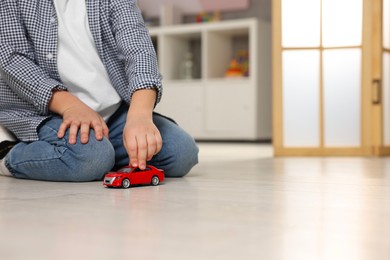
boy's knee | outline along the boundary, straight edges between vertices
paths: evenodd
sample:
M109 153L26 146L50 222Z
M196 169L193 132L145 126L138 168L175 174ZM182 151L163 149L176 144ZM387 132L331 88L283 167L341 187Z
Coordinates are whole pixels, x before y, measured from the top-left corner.
M74 154L74 165L73 167L74 173L70 175L74 178L74 181L92 181L99 180L103 178L104 174L111 170L115 163L115 152L113 147L111 143L105 138L103 140L99 141L92 139L91 138L87 144L80 144L77 148L72 151Z
M193 167L198 163L198 155L199 149L192 137L188 135L183 135L180 140L173 145L174 146L169 146L171 150L167 151L170 155L170 163L166 165L165 169L165 175L168 177L182 177L188 174Z

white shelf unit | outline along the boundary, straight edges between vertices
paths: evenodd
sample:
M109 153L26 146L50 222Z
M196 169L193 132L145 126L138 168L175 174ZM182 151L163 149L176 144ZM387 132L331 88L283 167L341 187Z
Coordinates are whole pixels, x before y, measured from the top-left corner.
M160 69L164 79L164 88L163 99L157 107L157 111L174 119L186 130L198 140L240 140L251 141L271 139L272 128L271 91L271 28L270 23L251 18L250 19L234 20L211 23L197 24L188 24L151 28L149 30L158 55ZM236 52L243 49L249 51L250 76L241 78L225 78L224 74ZM193 80L180 80L180 67L185 54L188 50L192 52L196 66Z

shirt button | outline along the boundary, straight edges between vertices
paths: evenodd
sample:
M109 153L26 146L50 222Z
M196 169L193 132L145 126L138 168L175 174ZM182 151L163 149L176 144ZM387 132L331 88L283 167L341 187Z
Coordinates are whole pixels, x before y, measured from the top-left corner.
M55 17L51 17L50 19L50 23L54 24L56 22L56 18Z
M54 55L52 53L48 53L46 56L46 58L50 60L54 58Z

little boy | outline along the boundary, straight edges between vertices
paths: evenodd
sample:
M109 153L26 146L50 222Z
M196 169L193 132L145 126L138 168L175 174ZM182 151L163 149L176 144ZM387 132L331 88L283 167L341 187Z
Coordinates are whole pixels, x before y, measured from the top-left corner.
M19 142L9 150L13 143L2 143L3 153L0 163L0 174L29 179L56 181L89 181L98 180L114 167L130 165L144 169L147 162L165 170L166 177L182 177L197 163L198 149L193 139L170 119L152 111L161 98L162 86L155 52L135 0L0 0L0 113L0 123L14 134Z

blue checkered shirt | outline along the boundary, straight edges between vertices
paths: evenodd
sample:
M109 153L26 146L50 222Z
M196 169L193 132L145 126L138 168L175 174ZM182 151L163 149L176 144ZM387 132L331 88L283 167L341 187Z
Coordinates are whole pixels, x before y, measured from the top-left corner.
M0 0L0 124L6 127L16 135L22 141L33 141L38 140L37 128L44 120L52 115L48 108L48 104L52 96L53 89L66 89L59 76L57 65L57 38L58 30L56 12L52 0ZM162 93L161 76L158 70L157 60L154 48L135 0L86 0L89 23L98 53L107 71L112 84L120 96L125 102L130 103L131 97L136 90L150 88L155 88L158 93L157 102L159 102Z

